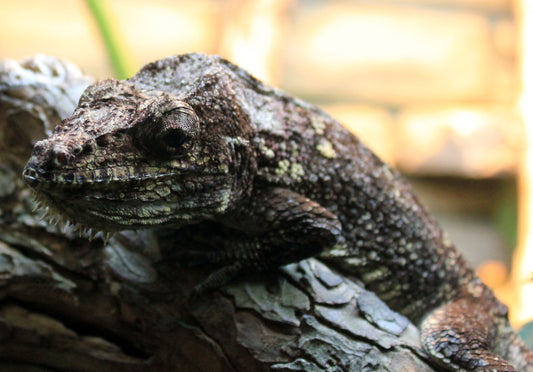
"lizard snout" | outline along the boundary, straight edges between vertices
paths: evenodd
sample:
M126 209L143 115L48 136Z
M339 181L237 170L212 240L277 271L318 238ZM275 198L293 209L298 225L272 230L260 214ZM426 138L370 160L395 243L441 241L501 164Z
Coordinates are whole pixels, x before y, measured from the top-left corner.
M27 165L24 169L22 174L25 181L29 186L33 188L37 186L39 183L39 178L36 171L32 168Z
M65 145L57 144L53 144L47 140L43 140L36 143L34 150L28 162L24 168L22 175L27 184L34 188L41 183L51 180L51 172L55 169L59 169L64 166L68 165L72 156Z

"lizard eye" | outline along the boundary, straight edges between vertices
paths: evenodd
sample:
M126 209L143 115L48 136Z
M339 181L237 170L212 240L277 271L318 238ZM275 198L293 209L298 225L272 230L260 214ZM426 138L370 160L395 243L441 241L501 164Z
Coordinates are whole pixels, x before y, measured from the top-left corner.
M141 120L134 130L137 139L145 148L162 156L177 155L185 148L189 148L189 144L200 132L199 120L193 109L186 102L167 96L162 97L157 97L146 102L141 109L144 113L145 119Z
M192 110L184 110L184 107L180 107L164 113L162 117L158 119L159 132L156 136L160 145L170 152L174 152L180 149L184 144L188 142L191 137L195 136L198 130L198 119Z
M172 148L176 148L176 149L180 147L189 139L185 133L182 130L178 129L169 129L166 134L162 136L162 140L166 145L167 146Z

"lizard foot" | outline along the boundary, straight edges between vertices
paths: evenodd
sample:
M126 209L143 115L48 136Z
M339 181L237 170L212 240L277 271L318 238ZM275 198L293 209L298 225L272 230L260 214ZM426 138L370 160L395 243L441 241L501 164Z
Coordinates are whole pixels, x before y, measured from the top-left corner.
M484 372L512 372L517 370L505 360L491 352L496 338L496 328L492 320L493 316L487 306L481 304L473 298L466 297L444 305L436 309L423 321L421 329L422 344L425 350L438 364L447 369L452 370Z

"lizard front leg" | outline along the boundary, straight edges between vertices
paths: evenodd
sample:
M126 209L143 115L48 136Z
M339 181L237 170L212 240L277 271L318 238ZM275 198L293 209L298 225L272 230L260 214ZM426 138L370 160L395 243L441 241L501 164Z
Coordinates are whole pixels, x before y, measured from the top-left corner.
M214 263L222 266L211 274L197 286L196 293L219 287L241 274L269 270L316 255L324 250L331 249L341 238L341 225L337 217L319 204L298 193L282 188L269 188L262 190L254 191L249 200L234 211L218 219L215 225L199 231L192 226L183 230L191 240L187 245L195 248L178 253L179 260L193 265L197 263Z
M421 330L422 344L426 352L439 364L447 369L461 371L492 372L510 372L517 371L508 362L493 352L494 343L497 338L497 325L493 320L505 317L506 309L504 305L493 304L489 305L469 295L443 305L431 312L422 323ZM499 310L502 314L496 314Z

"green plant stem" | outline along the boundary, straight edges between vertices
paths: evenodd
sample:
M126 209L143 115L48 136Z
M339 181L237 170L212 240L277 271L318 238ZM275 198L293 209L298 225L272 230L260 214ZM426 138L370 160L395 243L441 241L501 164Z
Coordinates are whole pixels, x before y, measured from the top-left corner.
M134 72L125 52L124 43L119 37L110 20L109 10L106 6L106 1L102 0L85 0L97 24L99 30L102 37L112 65L116 77L120 79L125 79L131 76Z

